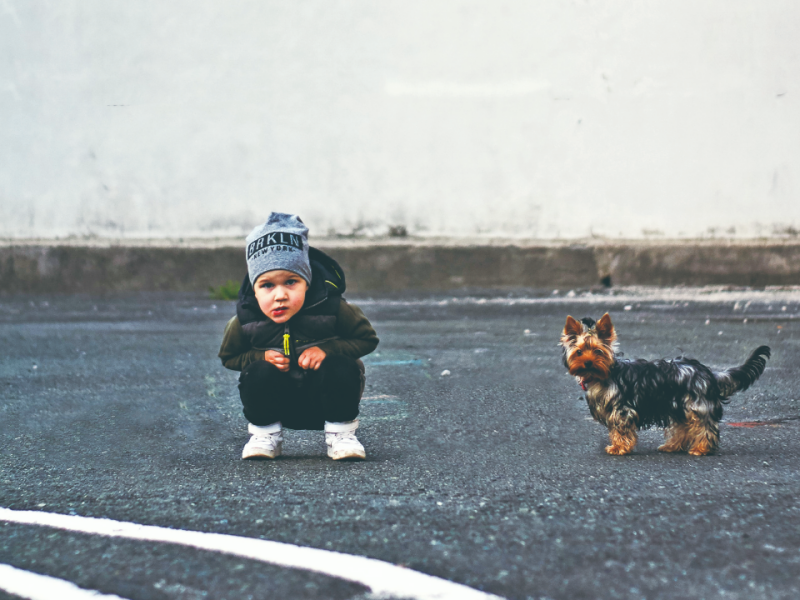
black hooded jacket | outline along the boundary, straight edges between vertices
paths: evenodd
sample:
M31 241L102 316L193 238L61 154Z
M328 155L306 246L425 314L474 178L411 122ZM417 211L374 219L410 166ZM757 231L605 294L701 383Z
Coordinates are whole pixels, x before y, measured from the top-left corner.
M219 355L225 367L240 371L255 360L263 359L265 350L275 350L290 356L292 367L296 368L297 358L307 347L318 346L328 354L343 354L355 358L359 358L373 351L379 341L372 326L359 308L348 303L342 296L346 288L344 272L336 261L318 249L311 247L309 253L312 277L302 309L285 324L278 324L269 319L260 309L248 275L242 282L236 307L236 316L228 322Z

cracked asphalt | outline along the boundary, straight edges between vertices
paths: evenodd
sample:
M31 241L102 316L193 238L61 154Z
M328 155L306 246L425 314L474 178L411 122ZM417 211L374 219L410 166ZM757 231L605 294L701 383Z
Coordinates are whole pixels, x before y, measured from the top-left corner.
M239 455L247 436L235 385L237 374L223 369L216 356L225 322L233 313L233 304L190 294L149 294L97 296L11 296L0 300L0 506L20 510L38 510L261 538L378 558L512 599L794 599L800 597L800 486L798 476L800 416L800 289L784 290L615 290L611 293L473 290L461 293L350 297L371 319L382 341L377 352L367 358L367 382L359 432L369 457L364 463L337 464L326 458L322 432L288 431L283 458L273 462L241 461ZM683 352L717 368L741 363L751 349L767 343L774 353L760 382L732 399L721 428L721 451L710 458L659 454L661 431L645 431L633 456L607 457L605 428L591 421L579 388L561 366L557 340L567 314L597 317L610 310L626 357L659 358ZM333 578L180 547L105 538L0 522L0 562L73 581L78 585L132 599L369 598L366 588Z

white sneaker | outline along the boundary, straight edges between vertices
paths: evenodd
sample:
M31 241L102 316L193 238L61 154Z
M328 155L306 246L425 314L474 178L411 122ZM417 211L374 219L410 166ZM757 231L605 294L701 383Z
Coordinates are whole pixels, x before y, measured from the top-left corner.
M357 419L355 421L335 423L325 421L325 435L328 456L334 460L351 459L366 459L365 451L363 446L356 437L355 432L359 424Z
M251 434L251 438L244 446L242 452L242 459L250 459L263 458L274 459L281 455L283 438L282 433L282 427L280 421L266 426L257 426L252 423L248 424L248 430Z

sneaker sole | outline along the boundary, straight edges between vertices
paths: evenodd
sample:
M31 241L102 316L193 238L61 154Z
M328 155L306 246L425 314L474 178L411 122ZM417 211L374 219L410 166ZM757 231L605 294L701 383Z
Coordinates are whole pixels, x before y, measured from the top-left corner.
M346 454L338 456L334 456L330 454L328 456L333 460L351 460L356 461L365 460L366 458L365 454L357 453L349 453L351 454Z
M276 455L260 454L252 454L244 455L243 453L242 458L244 460L257 460L261 459L268 460L273 460L279 457L281 454Z

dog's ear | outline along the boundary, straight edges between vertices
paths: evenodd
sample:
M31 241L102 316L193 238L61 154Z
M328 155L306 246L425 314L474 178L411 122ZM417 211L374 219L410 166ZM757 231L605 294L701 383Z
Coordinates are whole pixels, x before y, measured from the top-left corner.
M564 327L563 336L569 338L575 338L583 332L583 327L581 323L569 315L566 320L565 329Z
M613 343L616 339L616 333L609 314L606 312L596 324L596 330L600 339L607 343Z

